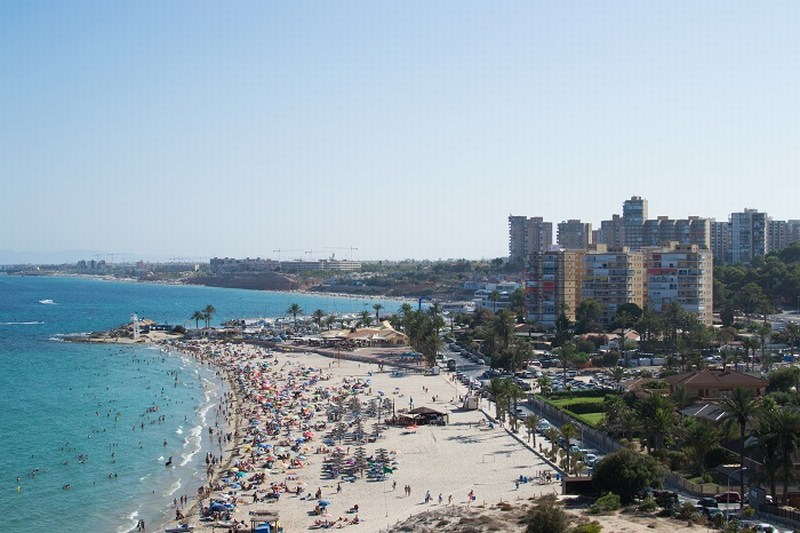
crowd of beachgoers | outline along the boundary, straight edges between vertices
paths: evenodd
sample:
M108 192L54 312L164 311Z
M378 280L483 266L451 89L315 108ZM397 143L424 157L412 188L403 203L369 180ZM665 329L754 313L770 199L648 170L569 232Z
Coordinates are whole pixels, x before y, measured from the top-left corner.
M171 347L216 367L230 387L206 436L224 445L221 455L206 455L208 483L197 489L196 498L176 501L173 527L190 523L199 531L221 528L244 530L262 521L277 521L287 533L312 529L356 527L362 532L387 530L396 522L435 506L476 506L483 502L509 501L557 491L556 486L543 483L519 483L519 479L533 479L550 465L501 428L488 424L482 411L461 409L460 397L467 392L452 376L394 372L380 364L336 359L298 350L282 352L245 344L204 341L170 341ZM425 405L447 414L447 425L402 426L393 424L408 408Z

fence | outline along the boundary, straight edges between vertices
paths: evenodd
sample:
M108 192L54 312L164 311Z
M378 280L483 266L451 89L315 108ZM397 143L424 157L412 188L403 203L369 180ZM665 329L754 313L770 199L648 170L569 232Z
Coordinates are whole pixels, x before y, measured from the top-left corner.
M587 445L598 450L603 454L608 454L618 449L622 446L612 438L608 436L605 432L599 431L585 424L570 416L563 411L538 399L534 396L530 395L528 401L529 406L533 411L559 426L568 423L572 424L581 434L581 440L585 446Z
M665 479L665 483L668 487L681 490L682 491L698 497L707 496L712 496L724 492L723 488L716 484L710 483L700 484L696 484L680 476L670 472Z

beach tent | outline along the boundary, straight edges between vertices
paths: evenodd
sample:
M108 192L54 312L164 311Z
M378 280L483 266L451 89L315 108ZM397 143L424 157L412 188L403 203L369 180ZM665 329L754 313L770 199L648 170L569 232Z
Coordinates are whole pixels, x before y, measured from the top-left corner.
M413 415L419 424L427 424L446 425L448 421L448 414L425 406L422 406L408 411L408 415Z

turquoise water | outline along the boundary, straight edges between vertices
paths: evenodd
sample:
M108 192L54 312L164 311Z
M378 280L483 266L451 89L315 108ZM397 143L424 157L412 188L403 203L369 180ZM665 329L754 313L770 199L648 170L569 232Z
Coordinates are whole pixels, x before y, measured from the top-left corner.
M164 323L189 325L192 312L211 303L217 310L215 325L236 317L282 317L291 303L297 302L308 313L319 307L328 313L371 311L373 303L381 303L387 313L396 310L402 302L184 286L140 284L76 278L0 276L0 412L0 514L3 518L2 531L27 531L32 527L46 531L130 531L141 517L148 525L160 522L172 511L172 500L184 494L192 496L205 479L205 453L220 451L204 429L214 424L222 390L214 368L201 366L189 358L141 346L93 345L59 342L57 335L107 329L129 321L132 312ZM164 464L171 455L176 467L166 468Z

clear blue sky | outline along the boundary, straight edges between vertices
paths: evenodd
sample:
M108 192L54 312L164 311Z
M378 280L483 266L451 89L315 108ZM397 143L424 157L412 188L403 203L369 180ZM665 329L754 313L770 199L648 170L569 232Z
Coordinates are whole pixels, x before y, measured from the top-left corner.
M651 216L712 216L720 220L747 206L781 219L800 218L800 1L482 1L240 2L169 1L103 2L21 1L0 3L0 251L0 262L17 252L36 252L44 260L66 250L125 253L146 259L221 256L277 257L273 249L309 250L358 247L357 259L491 257L507 255L507 215L542 216L554 223L573 217L594 223L621 211L622 201L634 194L648 198ZM284 252L281 258L318 256L301 252Z

